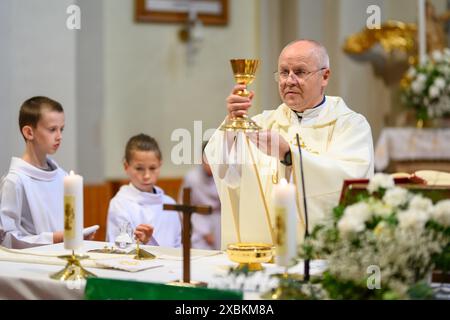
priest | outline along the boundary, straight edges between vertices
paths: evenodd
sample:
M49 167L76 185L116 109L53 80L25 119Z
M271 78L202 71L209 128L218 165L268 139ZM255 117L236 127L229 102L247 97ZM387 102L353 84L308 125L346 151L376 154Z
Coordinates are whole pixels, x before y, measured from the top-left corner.
M262 129L256 133L229 132L218 129L211 138L205 150L208 161L211 166L222 206L222 248L233 242L254 242L275 243L275 216L271 203L272 188L284 177L296 185L297 189L296 197L298 238L299 243L303 239L306 224L304 197L308 208L308 228L310 233L315 224L331 221L332 208L338 204L339 195L344 179L359 178L370 178L374 172L373 142L370 126L364 116L351 110L340 97L325 96L325 90L330 78L329 58L325 47L314 40L298 40L287 45L281 52L278 62L278 70L275 74L280 96L283 103L275 109L261 113L252 118ZM227 104L227 118L246 115L252 103L253 91L247 98L237 94L246 86L236 85L226 100ZM301 166L303 169L305 193L303 195ZM302 155L302 167L299 163Z

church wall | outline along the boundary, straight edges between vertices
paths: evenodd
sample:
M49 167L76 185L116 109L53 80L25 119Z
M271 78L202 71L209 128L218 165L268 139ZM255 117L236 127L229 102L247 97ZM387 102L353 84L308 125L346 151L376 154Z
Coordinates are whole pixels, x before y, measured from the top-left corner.
M142 132L152 135L159 141L162 149L164 163L161 176L182 176L190 166L186 165L174 165L171 161L171 150L178 142L170 142L172 132L179 127L194 132L194 120L202 121L203 132L208 128L217 127L226 115L225 99L234 84L229 59L235 57L258 57L257 41L255 41L256 25L255 1L230 0L230 8L229 23L227 27L205 27L203 40L191 64L186 61L186 44L180 42L177 35L181 25L137 23L133 21L133 1L109 0L104 2L105 55L105 110L104 123L105 173L107 178L124 177L121 162L126 141L130 136ZM201 137L196 137L197 145L201 145Z
M77 161L80 172L84 175L85 183L101 183L104 179L104 161L105 157L104 150L103 122L104 110L104 88L105 84L104 65L104 55L103 0L78 0L78 4L82 11L82 29L76 32L77 37L76 54L76 86L77 108L77 117L79 120L77 123Z
M46 95L61 102L65 110L66 124L62 146L54 158L65 168L77 170L76 155L76 138L75 55L75 32L66 28L66 8L74 1L61 0L19 1L1 0L1 20L0 24L1 54L0 58L1 70L0 82L1 102L1 118L0 122L2 138L1 152L0 163L0 170L3 174L8 168L11 155L22 156L24 149L24 144L18 128L18 112L23 101L35 95Z
M0 1L0 71L0 114L1 112L0 121L0 176L4 174L8 168L12 150L12 141L10 138L12 131L12 124L11 120L13 119L12 113L13 109L11 106L11 81L10 81L12 73L11 66L12 56L11 45L12 41L11 34L11 21L12 1Z

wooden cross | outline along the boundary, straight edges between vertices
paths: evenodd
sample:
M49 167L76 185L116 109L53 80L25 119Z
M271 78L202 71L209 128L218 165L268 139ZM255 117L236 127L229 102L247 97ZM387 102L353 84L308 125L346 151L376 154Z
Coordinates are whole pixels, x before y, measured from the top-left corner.
M183 213L182 239L183 245L183 284L195 284L190 281L190 259L191 237L191 217L192 213L207 214L212 214L212 206L195 206L191 205L190 198L191 188L183 188L183 204L163 204L163 210L180 211Z

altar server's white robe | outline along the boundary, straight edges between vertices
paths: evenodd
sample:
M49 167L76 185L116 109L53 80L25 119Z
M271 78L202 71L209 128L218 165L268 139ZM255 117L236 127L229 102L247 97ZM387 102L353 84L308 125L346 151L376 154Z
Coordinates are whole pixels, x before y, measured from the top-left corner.
M23 248L53 243L53 232L63 231L64 207L64 177L67 173L50 159L46 159L53 171L42 170L17 157L12 157L9 172L1 181L0 202L0 241L2 245L11 248Z
M243 242L255 242L274 243L275 231L274 211L271 204L273 177L278 170L280 179L287 173L291 172L287 178L297 186L298 242L302 241L305 230L303 195L301 186L300 163L299 151L296 142L296 132L301 136L304 175L310 232L317 223L328 223L331 219L332 208L337 205L344 178L370 178L374 171L373 141L369 124L363 116L349 109L340 97L326 96L325 103L315 108L306 110L301 121L289 107L282 103L276 110L265 111L252 119L263 128L278 131L290 145L293 165L289 170L275 158L263 153L250 141L251 154L248 148L247 140L243 134L238 135L230 150L225 150L226 142L224 132L219 130L214 133L205 150L209 162L211 166L221 201L222 209L222 248L239 240ZM256 166L260 175L261 187L265 196L268 212L266 212L252 158L252 153L255 160Z
M211 250L216 250L220 249L221 233L221 229L220 222L221 218L220 201L214 181L213 177L207 175L201 164L187 173L180 188L180 193L179 200L181 203L183 194L182 192L183 188L191 188L191 205L204 205L211 206L212 210L212 213L207 215L203 214L193 213L191 219L192 231L191 240L192 248ZM212 234L214 237L214 244L212 245L206 242L204 238L207 234Z
M167 196L161 188L155 186L156 193L142 192L136 188L131 184L122 186L118 192L110 202L108 211L107 228L107 241L114 242L115 238L119 235L121 226L125 223L129 223L134 231L139 224L150 224L154 229L152 236L147 244L150 245L157 245L167 247L179 247L181 244L181 225L179 213L175 211L163 211L163 204L175 204L175 202L171 197Z

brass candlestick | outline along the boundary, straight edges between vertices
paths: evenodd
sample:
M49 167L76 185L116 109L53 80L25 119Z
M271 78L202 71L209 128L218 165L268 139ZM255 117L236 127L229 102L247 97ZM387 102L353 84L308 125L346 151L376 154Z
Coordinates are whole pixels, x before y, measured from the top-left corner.
M259 64L259 60L251 59L232 59L230 61L233 71L234 76L236 83L246 85L246 86L250 84L254 81L257 68ZM242 115L244 116L229 117L225 122L220 128L221 130L226 131L232 131L255 132L259 131L261 128L251 119L246 115ZM237 94L243 97L247 97L251 94L245 89L238 92Z
M66 281L75 281L88 278L86 277L96 277L96 275L88 271L81 266L80 260L86 259L89 257L85 255L76 255L73 249L72 254L68 255L58 256L59 258L67 260L67 263L63 270L51 275L50 278L55 280Z
M141 248L140 247L140 243L139 239L136 238L136 249L130 252L130 254L135 254L134 259L139 260L148 260L155 259L156 257L155 255Z

